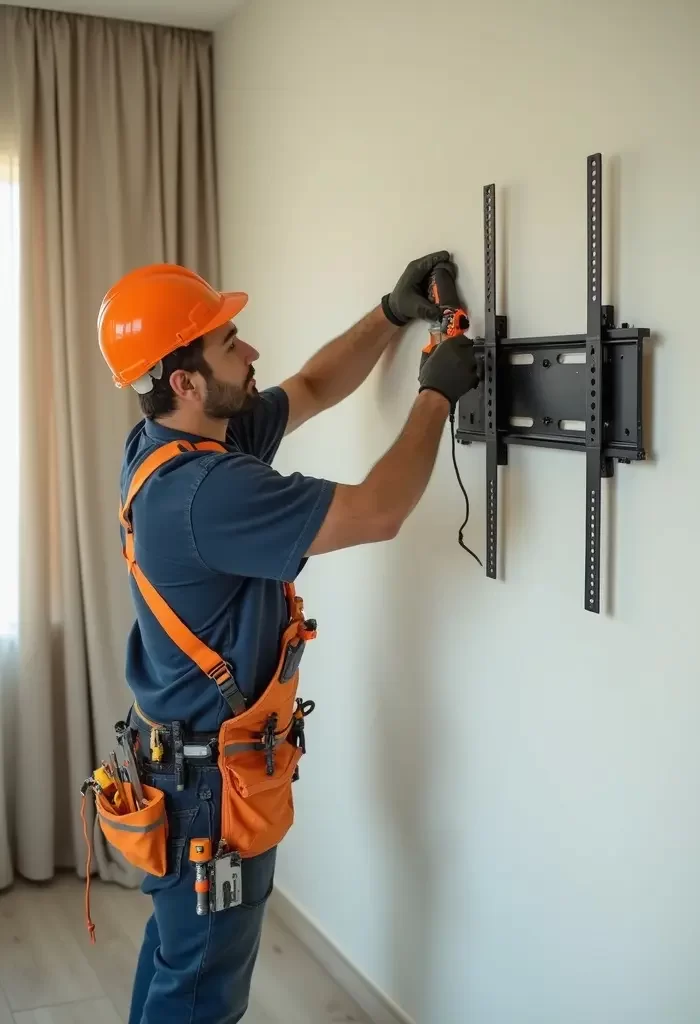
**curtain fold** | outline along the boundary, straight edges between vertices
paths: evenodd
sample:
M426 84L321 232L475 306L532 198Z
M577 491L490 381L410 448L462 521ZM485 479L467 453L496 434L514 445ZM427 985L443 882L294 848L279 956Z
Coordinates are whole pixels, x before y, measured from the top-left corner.
M140 414L134 392L116 390L97 346L96 316L103 293L124 272L150 262L182 262L216 283L219 277L213 124L212 39L205 33L12 7L0 7L0 154L15 152L20 180L20 333L19 610L17 634L4 676L0 665L0 706L5 768L0 814L5 810L4 833L0 830L0 887L10 880L13 867L28 879L50 879L56 868L82 865L83 843L79 812L80 784L114 745L113 724L125 715L130 699L124 679L125 639L133 617L119 544L116 512L123 439ZM133 885L136 877L98 837L97 862L101 876Z

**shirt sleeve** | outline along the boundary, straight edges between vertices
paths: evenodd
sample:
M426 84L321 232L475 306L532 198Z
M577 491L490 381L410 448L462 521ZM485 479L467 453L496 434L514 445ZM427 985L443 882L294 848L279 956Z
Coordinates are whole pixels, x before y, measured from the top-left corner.
M252 455L266 463L271 463L278 449L287 426L289 411L288 395L280 386L261 391L252 409L231 418L228 424L226 442L234 445L247 454Z
M234 454L217 458L195 492L190 511L194 544L203 562L212 570L229 574L293 582L304 557L324 521L335 490L335 484L327 480L308 477L299 473L283 476L262 461L251 456Z

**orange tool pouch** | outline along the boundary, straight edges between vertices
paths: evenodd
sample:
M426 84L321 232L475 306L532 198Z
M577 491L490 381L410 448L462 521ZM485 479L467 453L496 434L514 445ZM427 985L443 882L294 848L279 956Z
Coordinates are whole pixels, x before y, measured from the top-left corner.
M128 862L150 874L162 877L166 874L167 866L166 858L167 822L163 792L144 784L143 789L147 803L144 808L119 815L103 794L98 791L95 795L96 810L100 827L107 841L121 853ZM135 807L131 784L125 781L123 784L130 806Z
M168 829L164 793L150 786L142 785L146 806L137 810L131 783L122 781L120 785L126 799L126 808L120 801L117 809L109 796L96 783L95 776L101 770L97 769L93 777L85 782L82 788L81 816L87 852L86 872L85 907L86 923L91 942L95 943L95 926L91 918L90 899L90 887L92 871L92 843L88 828L86 809L87 789L93 789L95 796L95 807L101 830L108 842L118 850L129 863L151 874L163 877L167 870L167 843Z
M298 667L306 642L316 636L316 622L304 619L302 599L296 596L293 584L284 584L289 620L282 638L277 671L262 696L249 708L235 681L232 668L222 657L204 644L177 616L144 575L135 560L131 506L135 496L154 471L182 453L195 450L227 452L223 446L214 441L197 443L174 441L159 448L144 460L134 475L120 513L120 520L125 532L124 553L129 570L150 610L170 638L219 688L233 715L220 728L218 762L223 781L222 810L222 840L243 857L251 857L266 851L279 843L291 826L293 818L292 782L296 775L298 762L304 751L304 718L314 707L297 699Z
M304 735L304 717L313 710L313 702L304 703L296 697L299 677L298 666L306 641L315 637L315 622L303 618L303 603L295 594L293 586L285 585L289 611L289 624L283 636L277 670L263 695L246 711L224 722L219 733L219 766L223 781L222 812L222 839L244 858L263 853L279 843L292 825L294 816L292 789L299 761L305 750Z

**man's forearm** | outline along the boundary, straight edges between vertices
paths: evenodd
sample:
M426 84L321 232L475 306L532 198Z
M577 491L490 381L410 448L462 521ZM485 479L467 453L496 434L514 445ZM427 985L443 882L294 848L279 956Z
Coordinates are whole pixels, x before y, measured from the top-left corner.
M362 384L376 364L389 342L403 330L388 322L380 305L342 335L325 345L302 368L299 375L319 409L329 408L349 396Z
M360 487L364 493L370 507L387 514L390 535L395 534L413 510L423 494L431 477L444 427L449 411L449 404L443 396L431 391L424 391L416 398L405 426L394 444L372 469Z
M441 395L432 391L423 391L416 399L408 419L397 440L360 485L336 485L334 497L324 522L307 554L316 555L348 547L392 539L396 535L424 492L430 479L449 409L449 402Z

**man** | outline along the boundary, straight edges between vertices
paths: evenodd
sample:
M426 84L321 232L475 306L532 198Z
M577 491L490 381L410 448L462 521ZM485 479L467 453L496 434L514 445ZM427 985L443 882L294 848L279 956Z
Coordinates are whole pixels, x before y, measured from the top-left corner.
M306 558L342 548L394 538L427 487L448 413L478 380L471 343L463 336L446 340L420 368L420 391L396 442L358 486L275 472L270 465L283 436L348 396L364 381L391 340L415 318L440 319L440 310L426 297L429 273L450 254L440 251L410 264L391 293L355 326L323 348L281 386L258 393L255 378L256 350L240 336L232 320L248 301L245 293L218 293L194 273L169 264L143 268L126 276L105 295L98 321L100 346L118 385L136 388L145 418L127 439L122 474L122 525L137 619L128 642L126 676L136 700L128 719L141 756L145 783L165 792L168 826L166 875L148 874L142 888L153 897L154 912L147 925L133 990L130 1024L235 1024L245 1013L266 900L273 886L276 844L291 823L291 783L303 742L303 716L311 709L294 700L298 659L314 624L302 617L291 587ZM242 903L222 911L198 915L189 843L200 837L242 853ZM248 742L227 743L238 722L249 722ZM239 760L227 760L224 750L237 749ZM199 743L198 756L183 754Z

